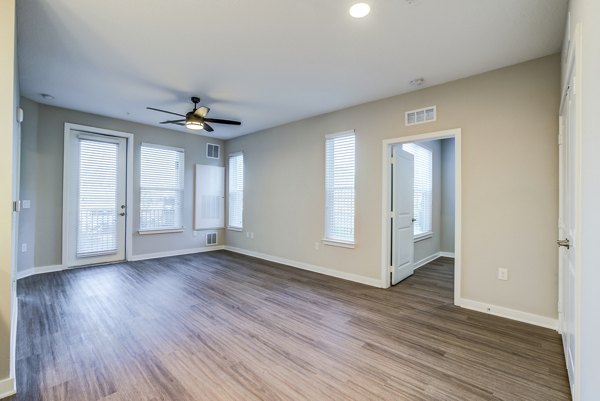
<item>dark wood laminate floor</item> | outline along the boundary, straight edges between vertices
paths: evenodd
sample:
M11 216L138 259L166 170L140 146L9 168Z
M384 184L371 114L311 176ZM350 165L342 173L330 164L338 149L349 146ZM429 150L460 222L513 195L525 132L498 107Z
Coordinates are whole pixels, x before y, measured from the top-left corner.
M19 312L17 358L18 395L10 399L15 401L58 400L152 401L165 400L490 400L570 400L560 337L553 331L454 307L452 303L453 264L450 259L439 259L418 270L415 275L392 289L382 290L222 251L210 253L72 270L26 278L18 281Z

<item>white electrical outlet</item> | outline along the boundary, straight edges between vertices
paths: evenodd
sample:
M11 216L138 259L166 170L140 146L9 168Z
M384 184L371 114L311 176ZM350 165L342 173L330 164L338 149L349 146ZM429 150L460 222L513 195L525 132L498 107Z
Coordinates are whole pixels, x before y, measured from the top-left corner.
M31 201L29 200L22 200L22 209L29 209L31 206Z
M254 232L250 232L250 238L253 239L254 239Z
M508 279L508 269L506 268L498 268L498 279L500 280L507 281Z
M21 251L24 253L27 252L27 244L25 243L23 243L21 247Z
M246 238L250 238L250 232L248 231L246 231Z
M319 250L319 241L316 241L314 245L315 249L315 250Z

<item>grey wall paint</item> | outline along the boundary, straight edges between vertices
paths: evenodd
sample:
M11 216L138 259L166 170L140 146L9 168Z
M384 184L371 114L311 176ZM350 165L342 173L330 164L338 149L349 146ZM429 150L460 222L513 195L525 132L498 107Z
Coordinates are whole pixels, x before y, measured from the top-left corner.
M495 71L291 123L227 141L227 152L244 151L245 160L244 231L255 231L255 239L247 238L245 233L227 231L227 245L378 280L381 270L382 140L456 128L462 128L462 296L467 299L553 318L557 317L557 254L555 246L558 190L558 120L560 59L557 54ZM315 249L314 243L323 239L324 194L324 135L351 129L356 130L356 249L325 246ZM437 122L406 127L402 123L404 111L437 105ZM499 267L510 268L510 281L499 281L496 274ZM505 248L505 238L514 238L510 251ZM519 221L519 231L514 229L513 221Z
M193 211L194 167L195 163L223 166L223 157L218 160L206 158L206 142L223 145L223 141L192 134L184 133L96 115L39 104L24 99L25 112L29 119L34 117L38 108L38 118L37 125L31 121L23 127L23 136L28 146L29 152L23 153L22 164L31 166L24 170L21 176L21 187L32 200L32 207L24 218L34 221L35 232L30 251L34 253L33 266L30 258L18 266L22 269L62 264L62 204L63 200L62 187L64 126L66 122L101 128L126 132L134 134L134 172L133 195L134 205L129 211L133 213L133 255L175 251L204 247L204 234L193 235ZM185 149L184 232L140 236L137 232L139 225L139 150L142 142L146 142L177 147ZM28 221L29 229L22 234L31 240L31 222ZM218 236L221 245L223 243L224 235L221 231Z
M427 141L415 142L419 145L432 150L432 237L418 241L414 243L414 261L418 262L439 252L440 250L441 238L443 233L442 228L441 208L442 192L442 187L441 171L442 167L441 148L441 141L436 140L432 141Z
M442 187L441 203L442 207L441 214L441 229L442 231L440 251L454 253L455 251L455 140L452 138L441 140L442 157L441 158L442 164L441 173L442 181L441 189Z
M21 125L22 134L21 137L21 154L20 177L27 177L27 179L20 179L20 200L29 200L34 207L38 201L37 180L38 156L37 139L37 135L31 135L27 133L38 133L38 120L39 108L37 103L25 98L20 98L21 107L24 111L24 120ZM22 209L19 215L19 250L22 244L27 244L28 249L27 252L19 252L17 262L17 270L23 270L35 266L35 245L36 241L35 237L36 229L36 207L26 209Z

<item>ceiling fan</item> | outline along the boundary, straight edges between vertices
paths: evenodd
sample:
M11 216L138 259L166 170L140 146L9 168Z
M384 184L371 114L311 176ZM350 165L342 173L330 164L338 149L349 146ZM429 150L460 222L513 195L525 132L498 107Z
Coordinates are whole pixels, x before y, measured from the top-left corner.
M147 107L147 109L184 117L184 119L163 121L159 124L173 124L186 127L186 128L194 130L201 130L203 129L209 132L213 132L214 130L208 123L214 123L232 125L241 125L241 122L237 121L212 118L207 118L206 116L210 109L205 106L197 107L200 101L199 97L194 96L190 98L194 105L193 110L185 114L185 115L151 107Z

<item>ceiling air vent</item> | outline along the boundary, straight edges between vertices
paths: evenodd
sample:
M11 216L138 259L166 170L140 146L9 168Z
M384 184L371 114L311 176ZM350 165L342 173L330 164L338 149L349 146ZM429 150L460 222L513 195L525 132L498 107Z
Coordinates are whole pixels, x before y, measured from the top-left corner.
M425 123L436 121L437 115L436 106L432 106L424 108L410 111L405 113L405 125L407 126Z
M213 233L206 233L206 245L208 246L213 245L217 245L217 233L215 232L211 232Z
M215 144L207 143L207 153L206 157L208 158L215 159L219 159L220 157L220 145Z

